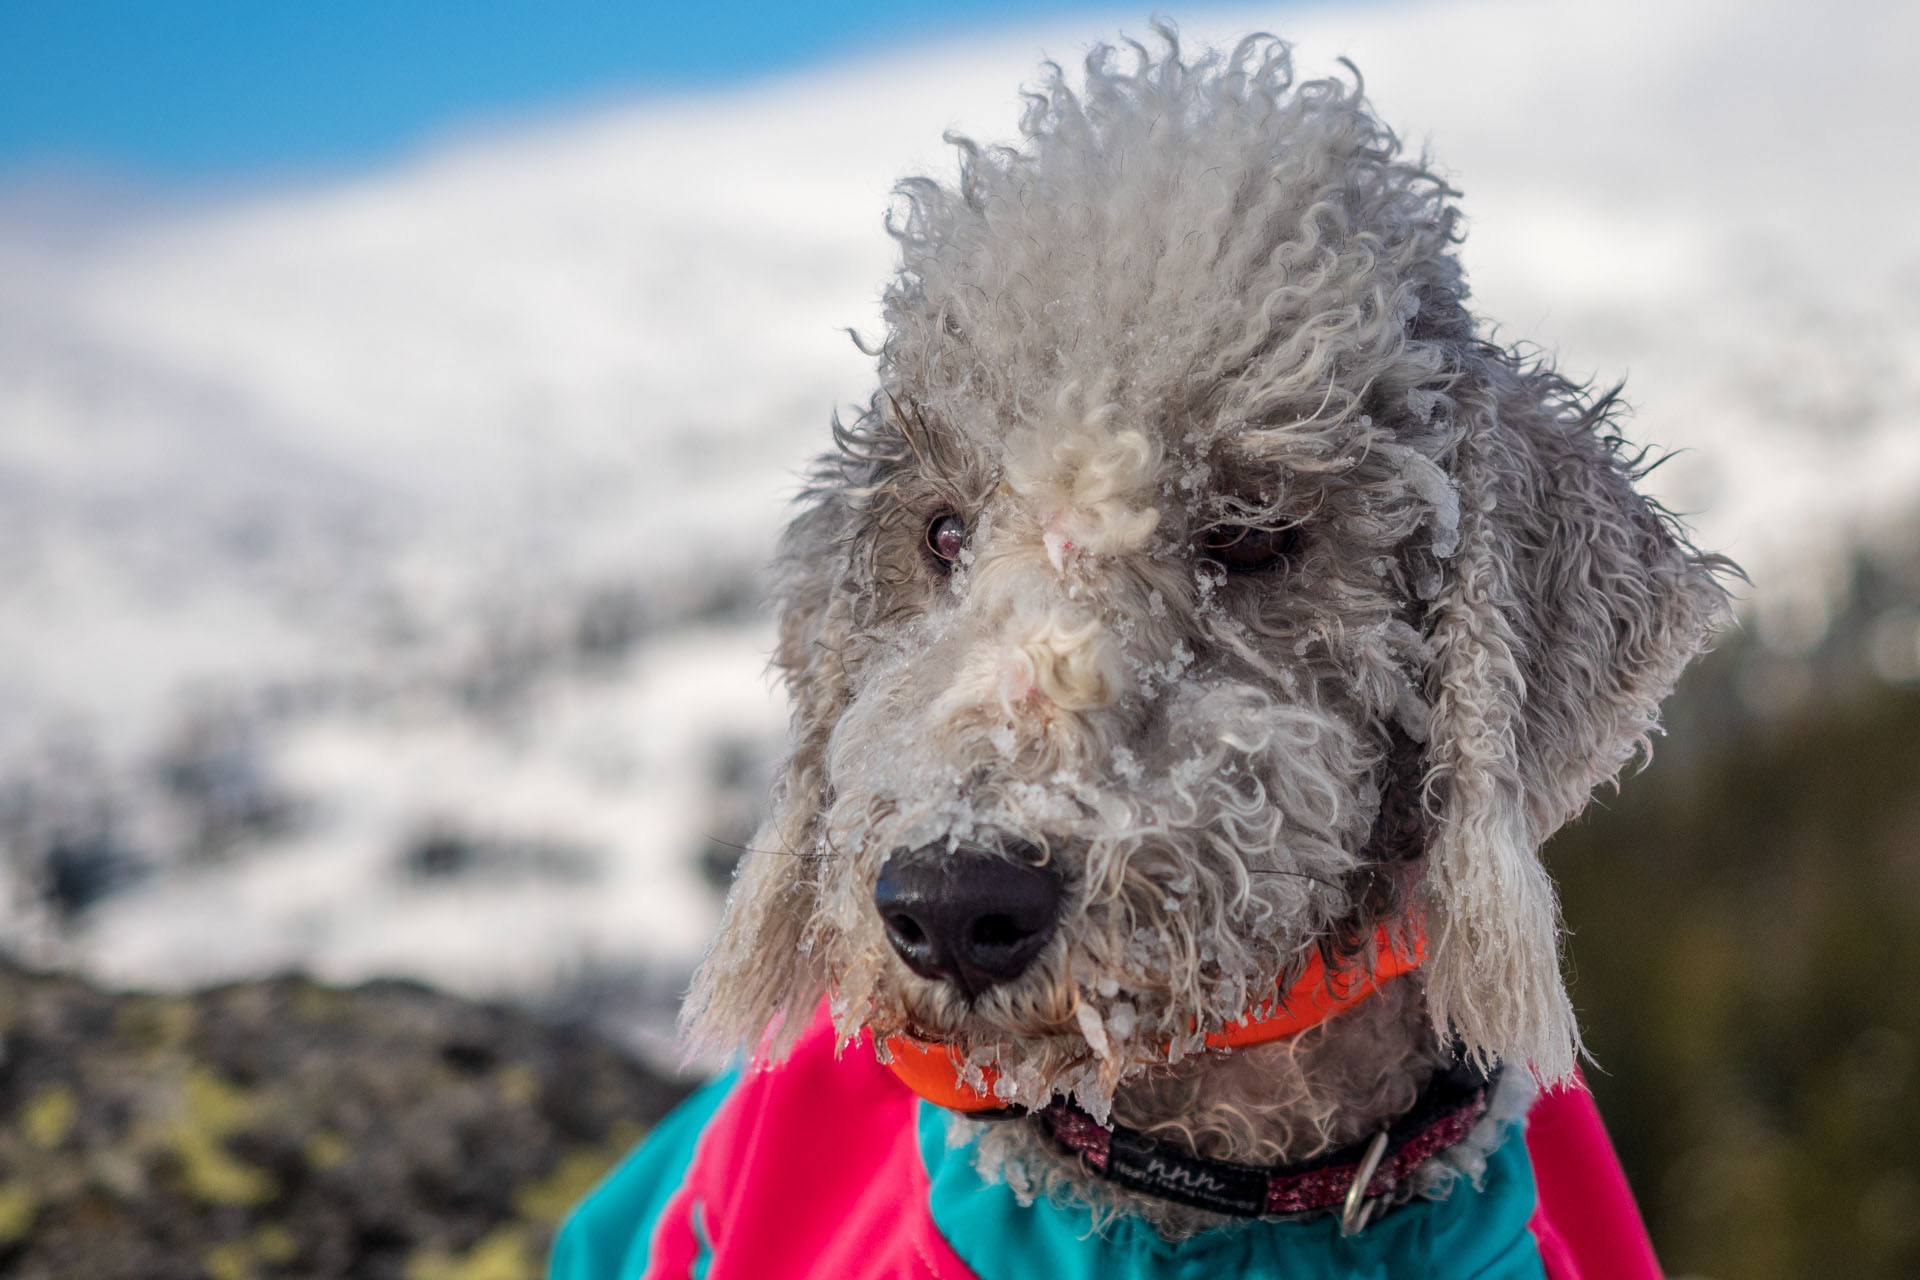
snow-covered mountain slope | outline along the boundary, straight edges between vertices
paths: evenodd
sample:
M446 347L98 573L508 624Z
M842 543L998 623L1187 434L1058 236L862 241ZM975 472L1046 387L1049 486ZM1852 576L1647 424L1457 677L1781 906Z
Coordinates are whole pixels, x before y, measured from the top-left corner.
M398 970L478 993L591 989L604 974L684 972L715 916L699 863L741 832L782 711L761 670L767 640L750 600L801 462L823 444L829 411L862 397L868 367L842 329L872 331L891 248L879 224L894 177L951 168L943 129L1008 138L1039 55L1074 61L1098 30L1021 31L739 89L638 105L449 144L390 171L128 215L82 236L0 225L0 829L10 853L11 945L128 983L202 979L299 963L336 978ZM1385 116L1431 150L1465 195L1469 272L1500 337L1561 348L1573 372L1628 380L1639 441L1683 451L1653 482L1712 545L1748 564L1764 634L1787 646L1817 635L1844 548L1913 507L1920 492L1920 171L1904 159L1920 100L1904 58L1920 36L1911 5L1443 0L1433 3L1205 13L1184 20L1190 45L1282 21L1310 74L1352 56Z

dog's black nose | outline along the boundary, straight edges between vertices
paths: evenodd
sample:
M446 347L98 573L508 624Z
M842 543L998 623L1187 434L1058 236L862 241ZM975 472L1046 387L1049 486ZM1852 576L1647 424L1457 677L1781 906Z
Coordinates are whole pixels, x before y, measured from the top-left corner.
M1003 853L941 844L893 853L882 869L872 894L893 949L914 972L926 978L951 980L970 996L1018 977L1045 946L1056 926L1061 896L1060 878L1049 868L1039 866L1040 850L1025 844L1012 845Z

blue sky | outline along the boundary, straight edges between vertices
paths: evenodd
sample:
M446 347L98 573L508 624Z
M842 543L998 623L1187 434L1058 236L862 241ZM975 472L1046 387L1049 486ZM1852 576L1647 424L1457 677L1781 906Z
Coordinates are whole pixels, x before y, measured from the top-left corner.
M188 181L348 167L378 161L442 132L472 123L627 96L703 86L1063 13L1114 8L1097 0L841 0L837 3L668 4L655 0L385 0L0 0L0 176L51 170L122 175L143 180Z

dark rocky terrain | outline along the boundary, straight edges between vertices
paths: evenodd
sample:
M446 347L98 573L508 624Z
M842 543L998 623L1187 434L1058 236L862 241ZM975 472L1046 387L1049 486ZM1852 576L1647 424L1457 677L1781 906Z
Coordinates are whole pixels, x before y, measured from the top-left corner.
M266 1280L270 1277L353 1277L357 1280L517 1280L540 1276L553 1231L568 1207L686 1091L632 1061L594 1034L394 981L341 990L294 976L223 986L188 995L107 995L69 977L33 973L0 961L0 1274L24 1280Z

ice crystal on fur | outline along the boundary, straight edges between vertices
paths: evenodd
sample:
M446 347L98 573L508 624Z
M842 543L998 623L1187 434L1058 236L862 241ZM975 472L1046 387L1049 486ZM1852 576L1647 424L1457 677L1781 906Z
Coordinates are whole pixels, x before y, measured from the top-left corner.
M961 146L958 181L908 180L891 226L901 251L871 405L838 435L782 548L777 662L794 694L792 757L687 1009L699 1034L779 1050L825 992L842 1036L910 1034L955 1045L976 1082L993 1066L1003 1098L1034 1107L1059 1094L1226 1159L1299 1159L1402 1111L1452 1044L1555 1080L1571 1071L1579 1041L1558 968L1558 907L1537 850L1654 729L1657 702L1723 616L1714 567L1643 497L1613 427L1614 403L1484 340L1465 304L1453 191L1401 148L1347 79L1295 80L1285 44L1264 37L1187 61L1166 32L1166 53L1097 48L1077 89L1055 69L1032 94L1017 147ZM890 856L942 845L1038 850L1066 887L1057 933L1019 977L973 994L907 969L889 946L872 891ZM1348 952L1410 913L1426 919L1429 963L1364 1007L1281 1044L1221 1056L1201 1038L1271 995L1315 950ZM981 1160L1027 1194L1072 1193L1183 1233L1207 1216L1093 1185L1018 1123L982 1140ZM1284 556L1239 573L1204 553L1214 530L1292 530ZM942 513L958 513L970 532L957 566L931 563L924 532Z

